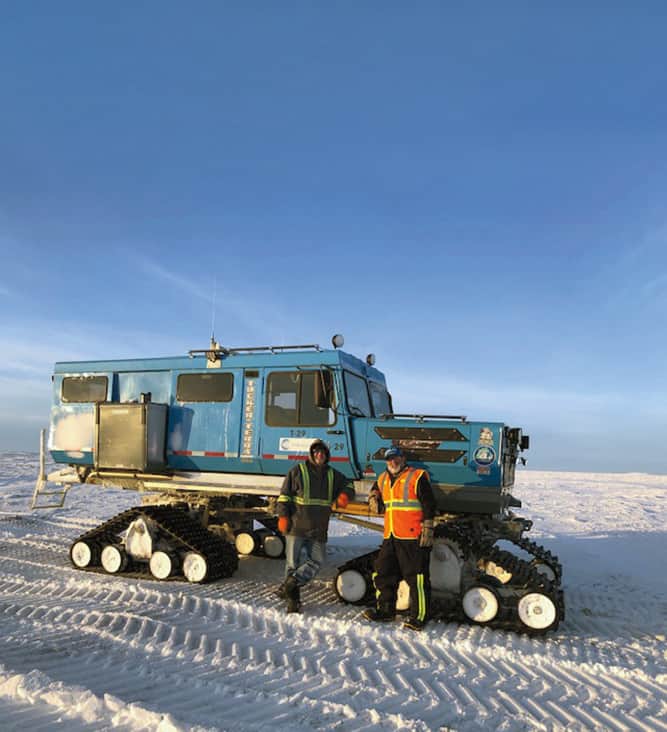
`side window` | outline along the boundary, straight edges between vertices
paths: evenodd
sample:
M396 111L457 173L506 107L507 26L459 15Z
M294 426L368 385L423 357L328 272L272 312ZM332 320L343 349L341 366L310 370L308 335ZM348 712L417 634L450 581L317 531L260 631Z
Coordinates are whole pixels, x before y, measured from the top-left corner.
M370 380L369 384L374 413L377 418L384 415L390 415L392 411L388 392L384 386L371 381Z
M269 375L268 379L266 409L266 424L274 426L297 426L297 403L299 374L295 372L276 372Z
M232 373L194 373L192 374L179 374L177 382L177 391L176 400L180 402L230 402L233 397L233 386L234 378Z
M326 408L317 407L315 403L315 379L319 377L319 372L274 372L268 376L267 385L266 412L266 423L271 426L328 426L335 423L336 416L334 410Z
M352 415L370 417L371 413L367 384L364 379L349 372L345 372L344 376L348 408Z
M102 402L106 400L108 381L107 376L79 376L75 377L64 377L61 389L61 400L64 402Z

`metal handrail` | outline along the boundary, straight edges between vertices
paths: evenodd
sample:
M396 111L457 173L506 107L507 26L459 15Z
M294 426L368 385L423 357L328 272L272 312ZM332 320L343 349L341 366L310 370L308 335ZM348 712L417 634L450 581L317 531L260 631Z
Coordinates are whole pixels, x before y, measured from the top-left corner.
M197 354L207 354L212 353L226 355L248 352L253 352L268 351L272 353L281 351L294 350L313 349L319 353L323 349L317 344L304 344L302 345L274 346L243 347L237 348L227 348L219 346L215 348L199 349L189 350L187 354L191 357Z
M386 415L382 415L380 419L406 418L415 419L418 421L423 421L426 419L459 420L463 422L467 421L467 416L463 415L433 415L425 414L421 415L417 414L409 414L394 413Z

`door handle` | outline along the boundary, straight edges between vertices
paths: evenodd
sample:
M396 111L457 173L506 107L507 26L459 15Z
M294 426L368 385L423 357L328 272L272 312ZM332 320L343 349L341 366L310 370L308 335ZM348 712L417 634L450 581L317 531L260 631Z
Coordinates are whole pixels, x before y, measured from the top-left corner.
M344 432L343 430L327 430L327 434L341 435L345 433Z

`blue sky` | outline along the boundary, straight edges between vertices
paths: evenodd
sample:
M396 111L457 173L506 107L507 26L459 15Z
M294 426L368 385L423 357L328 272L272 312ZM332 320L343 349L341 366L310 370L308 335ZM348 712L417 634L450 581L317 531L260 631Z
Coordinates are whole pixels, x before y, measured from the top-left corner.
M522 426L532 436L529 467L564 470L667 472L663 438L666 400L667 250L667 7L662 3L593 4L487 3L466 8L454 3L116 3L26 2L4 7L0 30L0 450L36 449L38 428L47 423L54 360L172 355L208 344L215 298L215 336L229 346L329 341L334 331L346 334L346 351L377 354L398 410L455 413Z

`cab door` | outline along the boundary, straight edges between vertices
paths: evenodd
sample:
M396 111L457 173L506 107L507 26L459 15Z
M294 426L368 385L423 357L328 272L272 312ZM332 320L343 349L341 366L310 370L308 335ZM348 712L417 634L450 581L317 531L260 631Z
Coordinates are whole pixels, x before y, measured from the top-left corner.
M346 427L347 420L339 411L340 398L335 397L330 407L319 407L316 401L316 380L322 379L320 369L297 369L293 368L266 369L264 411L261 429L261 459L263 472L267 474L285 475L296 461L307 459L310 446L315 439L322 439L330 448L332 466L352 478L350 461L349 438Z

